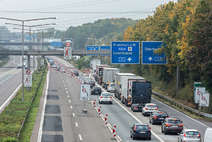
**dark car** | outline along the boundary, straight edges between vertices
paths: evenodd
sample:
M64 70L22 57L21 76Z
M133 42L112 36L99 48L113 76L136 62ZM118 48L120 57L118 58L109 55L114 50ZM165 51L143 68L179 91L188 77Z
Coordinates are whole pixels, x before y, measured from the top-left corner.
M161 111L156 111L158 112L154 112L150 115L150 119L149 122L154 125L155 124L162 124L164 121L168 116L169 115L165 112Z
M91 88L93 88L95 85L95 81L91 80L89 83Z
M91 92L91 95L101 95L102 91L100 87L94 87Z
M145 124L141 124L138 123L134 124L131 128L130 132L130 136L133 140L137 138L145 139L150 140L151 140L151 127L150 129L149 125Z
M162 133L166 134L171 133L175 133L177 134L182 132L183 128L183 123L180 119L176 118L166 118L164 122L162 124L161 129Z
M142 112L143 105L139 104L132 104L131 106L131 110L134 112Z
M79 75L78 71L74 70L73 72L75 76L79 76Z

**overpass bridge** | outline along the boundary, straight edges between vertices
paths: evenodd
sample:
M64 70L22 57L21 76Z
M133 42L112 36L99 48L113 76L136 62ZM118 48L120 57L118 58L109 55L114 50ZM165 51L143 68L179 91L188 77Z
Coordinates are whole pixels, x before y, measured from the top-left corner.
M24 53L24 55L29 56L64 56L64 50L46 50L48 51L40 50L25 50ZM80 56L110 56L110 51L94 51L78 50L72 50L72 55L75 56L75 55ZM0 55L22 55L22 51L20 50L0 50Z

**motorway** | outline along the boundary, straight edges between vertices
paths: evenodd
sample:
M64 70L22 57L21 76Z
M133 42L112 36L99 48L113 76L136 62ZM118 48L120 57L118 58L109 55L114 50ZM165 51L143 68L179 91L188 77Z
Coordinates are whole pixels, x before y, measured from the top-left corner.
M41 142L78 142L82 141L91 142L108 142L112 141L111 139L111 135L109 131L105 126L101 119L99 119L95 111L90 104L87 104L86 107L89 111L87 113L83 113L84 106L79 97L80 91L80 84L78 80L70 77L70 74L66 74L61 72L56 71L55 69L50 69L49 85L48 92L46 98L45 108L44 113L44 120L41 126L42 128L42 135Z
M55 142L86 141L96 141L94 142L103 141L112 141L112 136L107 127L104 126L104 121L96 116L98 115L91 103L94 100L98 100L98 96L90 96L90 100L87 105L88 114L82 113L83 103L79 100L79 96L80 84L78 79L74 78L69 74L71 65L63 60L58 58L53 58L60 64L67 67L67 72L63 73L55 70L56 69L51 69L50 74L50 82L49 86L43 126L42 142ZM149 124L149 118L144 116L138 112L133 112L127 107L120 103L115 97L112 105L102 104L101 105L97 104L97 107L101 106L101 111L104 116L106 113L109 115L108 120L111 125L117 124L117 133L123 142L129 142L136 141L131 139L129 134L130 128L134 122L145 123ZM201 122L186 115L164 104L157 100L153 99L151 101L159 106L159 109L165 111L171 116L180 118L184 123L184 128L188 128L195 129L199 130L203 136L206 128L212 126L212 123L206 122ZM152 129L152 138L151 142L176 142L178 135L165 135L161 133L161 129L160 125L150 125Z
M16 69L17 64L19 64L20 60L20 58L18 57L10 57L10 58L7 64L4 66L0 68L0 100L0 107L2 106L11 95L18 86L20 85L21 81L21 71L20 69ZM0 112L2 111L0 108Z

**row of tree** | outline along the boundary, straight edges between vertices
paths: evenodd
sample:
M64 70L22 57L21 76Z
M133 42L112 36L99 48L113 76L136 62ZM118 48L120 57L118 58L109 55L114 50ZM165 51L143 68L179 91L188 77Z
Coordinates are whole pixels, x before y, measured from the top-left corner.
M178 2L170 2L164 5L159 6L155 11L154 15L138 21L135 26L129 26L125 31L123 36L125 41L163 41L165 45L160 52L165 52L168 60L168 64L164 66L143 66L141 71L140 66L133 66L139 72L148 72L152 74L157 73L157 77L168 84L173 80L175 80L176 68L178 65L180 69L180 85L182 88L189 84L191 89L194 81L201 81L207 89L212 94L212 0L178 0ZM193 96L187 97L190 98L190 101L193 101ZM212 100L211 103L210 111L212 111ZM173 96L177 95L173 93Z

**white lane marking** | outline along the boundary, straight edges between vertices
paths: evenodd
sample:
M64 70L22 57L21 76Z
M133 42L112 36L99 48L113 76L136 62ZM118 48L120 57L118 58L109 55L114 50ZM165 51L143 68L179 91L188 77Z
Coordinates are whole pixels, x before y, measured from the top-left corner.
M67 94L70 92L66 91L66 95Z
M194 119L187 115L171 107L164 103L160 102L160 101L153 98L154 100L163 105L164 105L169 108L179 113L180 113L188 118L189 118L194 121L206 127L207 128L208 128L210 127L205 124L195 119Z
M78 127L79 126L77 122L75 122L75 127Z
M68 88L65 88L65 90L68 90Z
M129 114L137 121L142 124L143 124L141 121L128 110L121 104L115 99L113 97L113 99L116 103L120 105L120 107L121 107ZM152 133L160 142L166 142L158 136L153 130Z
M70 110L71 109L74 107L70 106Z
M68 102L71 103L71 100L69 98Z
M75 113L72 113L72 116L75 117Z
M81 134L78 135L80 141L84 140L83 139Z
M44 121L44 115L47 99L47 97L49 85L49 76L50 72L48 69L46 84L47 84L46 87L44 99L44 102L41 116L40 127L39 129L37 142L41 142L42 134L43 125Z
M71 96L67 95L67 99L68 98Z
M0 111L1 113L4 109L9 103L16 94L20 88L21 88L22 84L19 84L19 85L15 90L7 99L0 107Z

